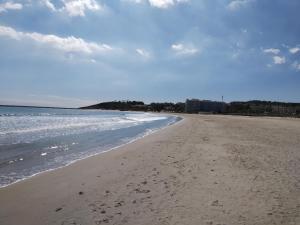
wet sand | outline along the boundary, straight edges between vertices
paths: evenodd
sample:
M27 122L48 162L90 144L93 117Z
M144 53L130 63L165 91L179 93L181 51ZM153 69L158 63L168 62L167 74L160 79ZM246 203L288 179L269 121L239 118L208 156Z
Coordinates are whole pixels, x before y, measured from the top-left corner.
M63 168L41 174L10 186L0 189L0 225L39 225L56 224L63 225L72 224L91 225L95 224L168 225L269 225L273 224L300 225L300 119L200 115L185 115L185 119L180 122L137 141L112 151L82 160Z

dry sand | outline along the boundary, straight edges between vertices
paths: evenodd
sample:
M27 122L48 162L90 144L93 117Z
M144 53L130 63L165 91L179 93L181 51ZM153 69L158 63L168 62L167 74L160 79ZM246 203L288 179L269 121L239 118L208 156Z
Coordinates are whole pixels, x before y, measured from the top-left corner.
M0 190L0 225L25 225L72 224L91 225L95 224L164 225L269 225L273 224L300 225L300 119L258 118L204 115L186 115L184 121L113 151L83 160L66 167L39 175Z

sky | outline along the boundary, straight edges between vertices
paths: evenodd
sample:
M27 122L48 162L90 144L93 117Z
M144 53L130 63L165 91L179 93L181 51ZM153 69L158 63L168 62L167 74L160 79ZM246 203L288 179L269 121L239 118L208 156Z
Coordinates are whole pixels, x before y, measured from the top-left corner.
M241 100L267 100L293 102L300 102L300 0L294 0L76 0L0 0L0 104L35 105L50 106L75 107L93 104L104 101L121 100L141 100L147 103L154 101L161 102L168 101L175 102L184 101L189 98L221 100L223 95L226 102Z

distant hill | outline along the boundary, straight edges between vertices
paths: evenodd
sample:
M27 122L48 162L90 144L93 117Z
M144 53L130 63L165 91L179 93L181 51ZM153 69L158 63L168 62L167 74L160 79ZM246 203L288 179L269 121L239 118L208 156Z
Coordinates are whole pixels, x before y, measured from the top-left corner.
M168 112L185 113L183 112L198 113L203 112L212 113L216 113L236 115L263 116L285 116L300 117L300 103L289 103L283 102L263 101L258 100L246 101L236 101L228 103L221 102L217 102L205 100L200 100L194 99L193 101L198 101L200 107L197 108L191 112L187 110L187 104L190 104L191 101L189 100L185 103L180 102L176 103L165 102L163 103L154 103L146 104L141 101L116 101L104 102L89 106L81 107L81 109L95 109L110 110L131 111L135 111ZM215 103L221 103L222 107L222 110L216 110ZM215 107L210 107L211 104Z
M114 101L110 102L104 102L89 106L83 107L80 109L97 109L114 110L118 110L125 111L132 110L143 111L145 105L144 102L140 101Z
M159 112L163 111L170 112L184 112L185 104L186 103L158 103L144 104L144 102L140 101L113 101L109 102L104 102L89 106L83 107L80 108L83 109L95 109L110 110L131 111L146 111Z

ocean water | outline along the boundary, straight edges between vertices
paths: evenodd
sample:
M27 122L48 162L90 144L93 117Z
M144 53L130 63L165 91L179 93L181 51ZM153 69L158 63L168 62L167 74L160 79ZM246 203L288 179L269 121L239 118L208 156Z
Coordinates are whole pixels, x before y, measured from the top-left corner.
M6 186L10 184L37 174L41 172L65 166L75 161L112 149L116 147L130 142L146 135L154 131L177 122L181 118L174 116L137 112L127 112L92 110L64 109L31 108L27 107L0 107L0 187Z

